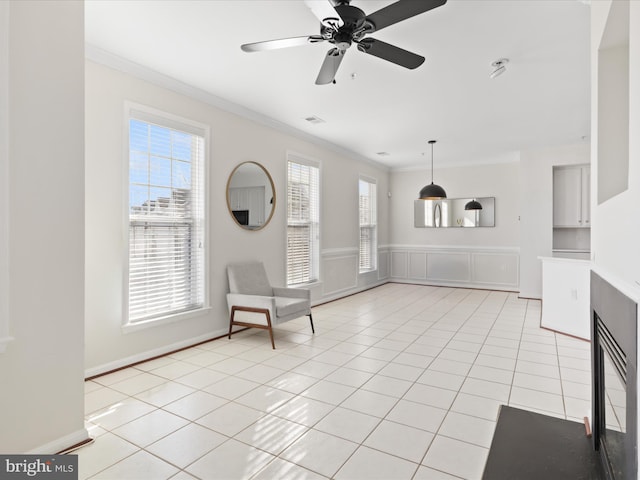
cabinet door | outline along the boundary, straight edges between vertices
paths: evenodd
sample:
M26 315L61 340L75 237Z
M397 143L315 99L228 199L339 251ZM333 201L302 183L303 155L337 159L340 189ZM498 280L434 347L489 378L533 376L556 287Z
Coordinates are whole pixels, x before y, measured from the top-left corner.
M261 226L265 220L265 187L247 187L249 218L249 225L254 226Z
M581 194L582 184L582 178L581 169L578 165L577 167L566 167L554 169L553 176L553 223L555 227L578 227L583 226L581 214L582 202Z
M581 207L581 212L582 226L590 227L590 187L591 183L590 172L590 166L583 166L581 170L582 170L581 181L582 179L582 186L581 190L582 194Z
M541 326L559 332L590 340L590 262L573 261L569 260L565 261L543 260L542 265L542 307Z
M232 210L240 210L242 205L242 189L238 188L230 188L229 191L230 205Z

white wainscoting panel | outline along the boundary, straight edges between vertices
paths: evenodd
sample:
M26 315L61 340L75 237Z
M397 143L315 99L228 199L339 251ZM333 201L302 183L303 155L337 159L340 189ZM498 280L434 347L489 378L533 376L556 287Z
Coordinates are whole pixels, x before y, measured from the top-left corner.
M439 281L456 281L469 282L471 279L470 256L468 252L429 252L427 263L427 278Z
M518 284L519 274L519 256L493 253L476 253L472 253L472 268L474 281L486 284L493 284L497 286L510 286Z
M322 251L322 258L323 296L330 296L336 293L356 288L358 285L358 249L333 249Z
M496 289L512 291L518 291L519 285L519 247L489 247L433 246L393 245L389 247L390 271L390 280L398 282L476 288Z
M383 247L379 247L378 252L378 280L384 280L388 278L390 274L389 275L390 269L390 256L388 248Z
M424 280L427 278L427 256L426 252L408 252L408 270L409 268L408 276L415 279Z
M391 250L391 278L408 278L408 251L403 251Z

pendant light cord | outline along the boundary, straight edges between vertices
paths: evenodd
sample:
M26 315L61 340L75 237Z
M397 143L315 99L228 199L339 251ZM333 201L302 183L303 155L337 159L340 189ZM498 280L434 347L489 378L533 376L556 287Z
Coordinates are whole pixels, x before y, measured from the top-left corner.
M434 158L434 145L436 142L436 140L429 140L428 142L431 146L431 180L432 180L431 184L435 183L434 182L433 168Z
M434 143L433 142L429 142L431 143L431 176L432 184L434 183L433 168L433 148Z

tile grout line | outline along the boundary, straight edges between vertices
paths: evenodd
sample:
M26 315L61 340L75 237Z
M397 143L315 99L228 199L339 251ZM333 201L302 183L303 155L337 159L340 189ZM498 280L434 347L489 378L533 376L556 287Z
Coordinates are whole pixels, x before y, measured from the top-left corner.
M416 466L411 478L415 477L423 466L453 475L449 472L423 464L423 463L437 435L486 449L486 447L440 433L443 423L460 394L465 382L469 379L477 379L470 374L485 346L505 347L488 343L491 339L497 323L501 320L501 316L516 303L509 292L504 296L499 310L487 326L487 318L480 318L482 325L474 329L473 320L487 302L491 303L493 291L488 291L479 302L475 300L472 290L440 287L428 287L429 296L425 296L424 286L410 289L405 296L403 288L385 289L385 293L382 297L367 296L358 301L345 302L334 309L325 311L331 325L325 333L334 332L326 336L310 337L300 344L295 340L287 341L301 334L305 327L291 328L281 333L283 343L287 345L281 352L272 356L264 355L264 359L260 361L255 360L262 357L259 335L236 336L239 341L216 348L204 348L200 345L193 347L193 354L187 356L171 357L171 364L179 365L188 364L196 369L178 376L165 377L152 371L171 365L161 365L151 370L136 369L138 374L107 385L96 382L97 387L91 392L100 390L111 391L130 399L143 403L151 407L151 411L127 421L113 429L126 425L159 410L175 416L188 423L154 440L150 445L159 442L193 424L225 437L223 442L208 450L182 468L162 457L147 450L148 446L142 448L98 423L94 425L137 448L134 452L92 474L97 475L138 453L143 451L189 475L194 475L186 469L232 439L243 444L266 453L273 457L252 474L251 478L257 477L278 458L310 472L316 471L280 456L302 437L312 430L354 443L357 447L337 468L335 475L353 458L357 451L363 447L404 461ZM403 401L414 403L432 408L439 408L426 403L416 402L407 398L408 392L417 385L454 392L455 394L444 414L443 420L439 422L436 433L420 428L418 429L433 436L419 462L402 457L380 448L364 444L385 421L407 427L416 428L388 418L389 414ZM316 430L316 426L339 408L358 412L355 406L351 408L343 406L346 401L360 391L388 397L395 400L382 416L364 414L377 420L359 442L354 442L337 434ZM299 434L287 440L287 443L274 454L236 437L246 430L251 428L268 415L303 427ZM250 408L262 414L259 418L233 435L233 437L196 422L200 419L229 404ZM438 360L465 364L466 371L460 386L456 391L421 383L419 379L427 370L452 375L448 370L436 370L429 368ZM306 425L285 416L279 417L276 412L299 397L332 406L329 410L312 424ZM211 394L220 398L224 403L197 417L192 420L179 414L165 409L170 405L196 393ZM441 356L446 349L467 352L453 347L447 347L462 333L483 337L477 351L473 352L474 356L471 363ZM273 389L286 393L288 398L275 408L267 407L256 409L237 400L261 388ZM336 404L329 403L301 394L321 382L352 389L354 390ZM112 388L112 385L138 376L144 373L148 373L162 379L163 383L130 395ZM236 378L257 383L254 387L230 399L205 390L229 378ZM174 385L194 390L165 402L153 401L153 398L141 399L136 396L166 385ZM376 377L385 378L408 383L403 393L390 395L379 391L365 389L365 385ZM508 401L510 403L517 365L525 335L529 335L528 316L531 306L527 300L520 329L514 367L511 371ZM290 374L298 375L314 380L302 390L292 385L293 391L271 384L277 379ZM218 363L228 360L242 359L247 352L255 352L249 365L232 373L210 367ZM195 384L182 383L180 379L196 373L211 371L225 376L209 384ZM330 372L320 376L321 372L316 372L312 375L293 371L312 360L334 368ZM350 380L348 376L343 382L327 379L334 373L343 370L358 372L369 375L368 379L363 382ZM430 331L447 333L446 341L435 347L429 344L417 343L421 337L428 336ZM189 358L207 353L212 352L227 357L207 365L189 362ZM360 343L352 341L368 329L377 327L384 336L375 338L375 343ZM249 380L239 376L241 373L260 366L265 366L281 371L274 377L263 371ZM357 358L379 362L382 366L372 371L346 366ZM566 416L566 404L562 372L559 364L560 348L558 337L554 335L555 356L560 374L561 395ZM401 363L398 358L405 353L411 355L420 355L431 360L420 365L409 363L410 357L406 357L407 363ZM406 351L411 347L416 345L427 348L438 348L438 353L433 356ZM366 357L361 355L374 348L391 352L387 358L383 356ZM362 323L353 323L353 329L341 330L341 325L335 318L349 323L349 316L354 320L362 318ZM317 351L309 350L310 356L289 354L288 351L304 346ZM319 356L329 352L349 356L349 360L339 363L340 356L315 359ZM440 307L436 307L437 317L416 318L441 303ZM388 308L384 314L378 316L375 304L393 305L393 309ZM271 365L263 363L279 356L285 363ZM397 350L395 344L376 346L385 340L399 342L398 347L402 346L402 350ZM286 354L302 360L299 364L292 360L290 365L286 363ZM95 413L108 407L101 407L85 415L86 422ZM471 302L474 306L472 312L464 308L457 309ZM241 345L239 347L227 349L222 353L215 352L230 345ZM394 374L393 369L380 373L390 365L399 370ZM361 305L371 306L361 313L357 313ZM422 329L415 323L419 321L425 322L426 327ZM313 340L318 338L324 340L314 347ZM472 418L487 419L470 414L461 413ZM472 397L489 398L473 393L468 393ZM457 339L461 341L475 343L472 339ZM422 372L411 381L415 371ZM502 358L488 352L489 357ZM492 382L478 376L479 381ZM497 334L496 338L510 339ZM403 369L412 374L407 377ZM446 307L446 311L438 311L442 307ZM462 313L462 317L456 317L456 313ZM167 374L171 373L171 368L167 368ZM439 335L432 338L446 338ZM577 361L569 365L578 365ZM486 368L495 368L485 364ZM430 300L424 303L425 297Z
M486 344L486 339L489 334L485 335L485 340L480 348L476 354L474 361L469 369L469 370L465 376L465 379L458 389L453 399L450 404L444 417L437 430L434 434L432 441L427 449L424 454L420 462L422 465L428 453L442 426L442 424L451 411L451 408L455 402L461 392L461 390L468 377L469 372L477 360L478 356L479 356L483 346ZM492 329L497 321L507 301L508 297L505 297L505 299L500 310L492 324ZM467 322L472 317L472 313L461 327L455 332L457 333ZM473 311L476 313L484 301ZM451 340L441 349L444 350ZM490 295L489 293L485 298L485 301ZM489 333L491 330L489 328ZM446 438L451 438L450 436Z

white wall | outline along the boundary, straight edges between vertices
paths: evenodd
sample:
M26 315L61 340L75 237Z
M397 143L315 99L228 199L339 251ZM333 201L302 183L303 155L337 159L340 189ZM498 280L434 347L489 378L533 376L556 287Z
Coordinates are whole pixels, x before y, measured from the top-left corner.
M321 273L323 281L312 288L313 300L318 302L378 283L377 275L357 275L358 234L358 179L360 173L377 179L380 193L388 190L388 171L371 163L358 161L313 143L218 108L195 97L201 94L193 89L194 96L187 96L92 61L86 62L86 368L88 374L94 374L187 344L225 333L228 323L226 300L227 284L225 268L229 262L247 259L263 260L273 285L284 285L286 265L286 155L289 151L321 161ZM150 106L166 112L209 125L211 129L209 182L210 186L210 293L212 308L209 313L175 323L126 334L122 333L123 267L126 242L124 208L126 182L124 178L123 112L125 100ZM243 161L258 161L271 173L276 189L276 209L270 224L260 231L246 231L237 226L228 212L225 189L228 177L236 166ZM387 243L388 202L386 196L379 195L379 243Z
M9 152L8 148L9 138L9 112L8 108L9 92L9 2L0 2L0 353L4 352L6 346L11 339L9 335L9 270L8 234L9 208Z
M628 189L598 205L598 179L594 172L600 171L600 162L609 162L608 158L598 159L598 133L603 127L599 125L598 98L598 53L610 8L612 2L595 2L592 6L592 128L593 135L592 150L593 160L592 171L592 249L594 263L600 268L609 271L612 275L636 288L640 288L640 250L638 246L640 239L640 224L637 207L640 203L640 136L636 133L640 131L640 3L628 2L630 27L629 32L629 52L628 147ZM622 148L613 153L623 152L627 149ZM624 125L619 128L628 127Z
M590 163L590 148L587 142L579 144L547 148L521 152L519 185L520 197L520 296L528 298L541 298L542 288L542 267L538 256L552 256L553 226L553 166L558 165L585 164Z
M83 2L49 1L13 1L3 5L3 14L8 14L9 62L8 118L9 134L3 133L3 138L8 139L8 196L3 190L3 203L8 197L9 303L9 334L14 338L0 357L0 453L53 453L88 438L83 419L84 403L83 367L84 343L83 309L84 215L84 15Z
M469 228L414 228L414 200L418 198L421 188L432 181L430 171L425 170L409 171L391 171L391 244L491 247L517 247L519 238L518 233L518 181L519 169L518 156L514 153L512 162L450 168L435 168L434 173L435 183L443 187L450 198L495 197L495 227Z
M518 218L519 210L518 179L519 172L518 153L512 153L510 162L450 168L437 168L434 173L434 181L445 189L449 198L495 197L495 226L478 228L414 228L414 202L423 186L431 181L431 173L426 171L391 171L391 193L390 228L391 244L389 249L390 277L392 281L518 291L518 269L519 254Z

